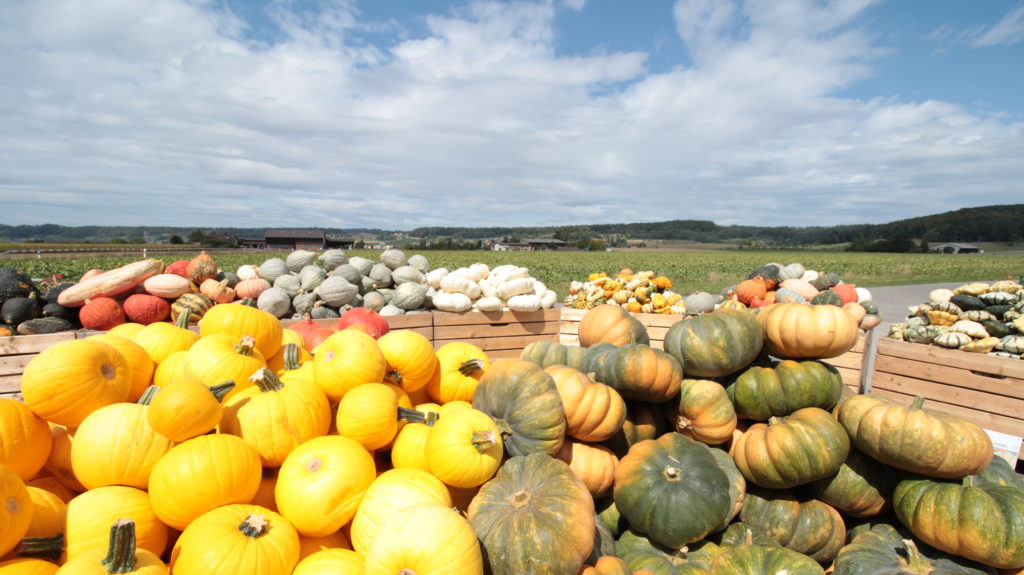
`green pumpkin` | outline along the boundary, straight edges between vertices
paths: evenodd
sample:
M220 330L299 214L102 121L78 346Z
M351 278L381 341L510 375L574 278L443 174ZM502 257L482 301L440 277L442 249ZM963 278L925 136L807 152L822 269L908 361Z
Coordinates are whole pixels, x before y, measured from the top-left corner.
M610 496L595 501L598 522L602 524L606 530L616 538L620 537L624 532L628 530L628 522L622 517L614 503L614 498Z
M893 505L897 517L920 540L940 550L1001 569L1015 569L1024 567L1024 489L1007 486L992 486L983 481L978 485L970 475L961 482L944 481L926 478L905 479L898 484L894 492Z
M576 574L592 551L595 537L595 515L592 497L583 483L577 479L566 463L540 453L510 458L503 464L494 478L483 485L469 505L467 517L482 544L493 575L520 575L526 573L553 573Z
M565 345L549 340L542 340L528 344L521 353L519 359L533 362L544 368L554 365L563 365L579 369L585 348Z
M1024 477L1017 473L1008 461L1000 457L994 457L991 462L984 470L973 476L973 484L980 487L985 486L1009 486L1024 490Z
M742 372L729 383L726 389L736 408L738 416L758 421L766 421L772 417L785 416L805 407L817 407L828 410L835 406L841 396L843 387L842 376L833 366L824 362L812 360L804 361L784 360L769 367L753 366Z
M594 565L597 559L603 556L617 556L615 540L616 536L606 524L602 522L599 515L595 515L595 532L593 548L585 563L589 565Z
M986 331L990 336L1002 338L1012 333L1011 330L1011 326L1003 322L996 319L986 319L981 322Z
M891 507L891 496L898 480L892 469L852 448L846 461L835 475L808 484L812 493L819 499L851 517L873 517L883 513Z
M651 571L655 575L704 575L714 558L720 551L719 546L706 540L678 549L673 549L659 545L643 535L631 530L626 530L615 543L618 556L625 561L634 572L644 569Z
M616 468L613 495L616 506L632 528L664 546L677 549L689 543L698 541L726 524L736 505L735 492L729 473L723 467L726 460L716 458L708 446L671 431L656 440L648 440L635 444L621 460Z
M894 575L990 575L991 570L963 559L951 556L929 549L921 549L913 539L906 537L891 525L880 524L856 536L849 545L840 550L834 564L834 575L875 575L879 574Z
M582 372L595 374L592 379L614 388L622 397L632 400L655 403L665 402L677 394L682 381L683 369L677 360L662 350L643 344L627 344L610 349L605 346L584 355Z
M713 312L687 318L671 326L666 333L663 345L666 352L680 362L687 377L719 377L735 373L748 365L760 354L763 343L763 334L755 315L745 310L720 309Z
M760 532L785 547L804 554L821 563L827 563L833 560L845 543L846 531L842 516L832 507L816 499L799 498L787 490L768 490L752 487L747 493L740 516L741 521L754 527Z
M832 305L842 307L843 303L841 297L834 291L830 289L826 289L813 297L809 302L813 305Z
M792 575L823 575L824 571L820 565L807 556L786 548L770 547L755 545L727 546L715 557L706 573L710 575L777 575L781 574Z
M671 430L668 418L664 414L661 406L649 403L627 400L627 415L622 427L616 435L602 444L613 451L618 458L624 457L632 445L641 441L649 439L656 439Z
M511 457L533 453L543 453L553 456L557 454L564 440L566 424L565 411L554 381L541 367L534 363L515 359L501 359L494 362L479 380L472 399L473 407L490 415L501 431L505 449Z

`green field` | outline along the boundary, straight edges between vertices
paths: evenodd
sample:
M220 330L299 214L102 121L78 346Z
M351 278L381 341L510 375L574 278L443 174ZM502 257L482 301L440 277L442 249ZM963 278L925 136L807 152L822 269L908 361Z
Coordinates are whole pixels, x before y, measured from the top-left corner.
M584 279L592 272L616 272L624 267L639 271L651 270L672 280L676 291L685 294L698 290L716 292L745 278L754 267L770 262L787 263L800 262L809 269L838 272L845 282L865 287L944 282L985 281L1006 278L1018 279L1024 272L1024 254L946 255L922 254L878 254L839 252L741 252L737 251L693 252L624 250L609 252L503 252L481 251L423 251L432 269L443 267L450 269L481 262L491 265L514 264L529 268L532 275L559 293L560 299L566 295L569 282ZM55 256L4 256L0 264L24 270L36 279L57 275L73 280L91 268L108 269L141 259L141 248L132 255L83 254L77 257ZM235 250L210 252L221 268L233 271L243 264L258 265L270 257L285 257L287 252ZM197 254L198 250L179 252L151 252L147 254L168 263ZM370 250L347 250L349 256L361 256L377 261L381 252Z

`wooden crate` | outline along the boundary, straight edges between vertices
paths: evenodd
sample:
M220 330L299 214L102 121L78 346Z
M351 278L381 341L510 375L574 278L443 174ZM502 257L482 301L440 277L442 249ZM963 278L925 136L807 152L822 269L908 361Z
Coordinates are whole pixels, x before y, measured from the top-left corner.
M28 362L44 349L59 342L85 337L91 333L70 331L51 334L0 337L0 397L19 396L21 376Z
M419 333L428 339L433 340L433 323L432 314L428 313L416 313L397 316L385 317L391 330L411 330ZM311 321L325 327L332 327L338 323L337 317L332 319L316 319ZM283 327L288 328L296 323L300 320L282 320L281 323Z
M651 346L662 350L665 336L671 326L683 319L683 316L672 314L637 314L633 314L647 329ZM559 342L565 345L579 345L578 331L580 323L588 311L570 308L561 308L561 322L559 330Z
M484 351L490 359L518 358L522 350L531 343L544 340L559 341L561 307L531 312L467 312L461 313L433 312L433 339L435 350L449 342L460 341L475 345Z

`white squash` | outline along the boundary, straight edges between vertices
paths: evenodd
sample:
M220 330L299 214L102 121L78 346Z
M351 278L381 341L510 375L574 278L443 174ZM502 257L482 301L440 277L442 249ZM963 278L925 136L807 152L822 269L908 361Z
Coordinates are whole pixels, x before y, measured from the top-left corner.
M470 310L473 306L473 302L466 294L459 292L444 292L442 291L435 294L432 300L433 306L442 311L459 313Z
M508 299L507 306L511 311L518 311L523 312L540 310L542 305L541 298L532 293L526 293L513 296Z
M480 280L478 283L481 289L481 296L491 298L497 298L497 289L494 283L488 278L485 278Z
M450 273L445 267L429 271L426 275L426 282L429 287L436 289L440 289L440 281Z
M549 309L554 307L558 302L558 297L557 293L553 290L548 290L543 294L541 296L541 307L544 309Z
M518 295L529 294L534 295L534 279L529 277L521 277L508 280L497 286L497 296L502 299L507 301L514 296Z
M490 269L487 264L478 262L471 265L469 269L474 271L480 279L484 279L488 277L490 273Z
M868 289L860 287L856 287L855 290L858 297L857 301L859 302L872 301L872 294Z
M459 277L463 277L470 280L474 282L478 282L482 279L479 273L475 270L471 268L465 267L461 267L451 272L451 274Z
M449 293L461 293L467 296L471 300L480 298L481 288L477 282L458 274L450 274L441 280L440 285L440 290Z
M486 296L480 298L475 302L473 307L478 310L484 312L489 312L500 311L504 308L504 303L500 298L493 296Z
M240 281L259 278L259 268L253 265L245 264L239 267L236 271L236 275Z

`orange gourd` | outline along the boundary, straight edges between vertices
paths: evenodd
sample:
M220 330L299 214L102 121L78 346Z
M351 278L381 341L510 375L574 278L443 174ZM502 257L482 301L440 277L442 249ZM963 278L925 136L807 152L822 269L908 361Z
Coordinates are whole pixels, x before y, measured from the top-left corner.
M556 457L568 464L574 475L584 484L595 499L611 495L618 459L610 449L600 444L589 444L571 438L567 438Z
M818 359L835 357L849 351L857 342L859 335L858 322L846 311L833 305L818 305L791 303L780 303L764 308L757 317L764 333L765 348L769 354L781 358L811 358Z

